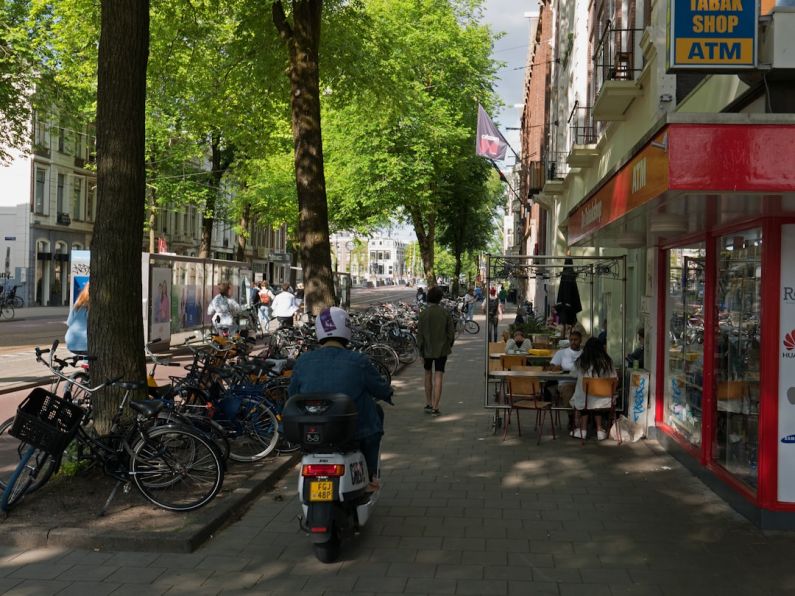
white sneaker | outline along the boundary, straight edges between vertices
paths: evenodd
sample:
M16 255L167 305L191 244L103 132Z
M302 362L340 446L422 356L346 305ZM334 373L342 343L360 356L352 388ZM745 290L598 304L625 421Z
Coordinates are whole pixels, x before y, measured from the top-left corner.
M569 433L571 437L581 439L585 439L587 434L587 431L580 429L575 429Z
M608 436L607 432L605 432L605 431L601 429L597 431L597 440L600 441L605 440Z

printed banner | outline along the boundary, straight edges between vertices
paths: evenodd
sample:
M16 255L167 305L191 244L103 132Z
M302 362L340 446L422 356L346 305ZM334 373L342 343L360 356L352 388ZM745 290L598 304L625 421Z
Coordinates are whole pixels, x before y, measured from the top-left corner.
M160 338L164 343L170 340L171 330L171 299L172 289L171 285L172 275L171 269L166 267L152 267L151 272L150 295L150 339Z
M478 105L477 137L476 150L477 155L493 160L504 160L508 148L508 144L482 106Z

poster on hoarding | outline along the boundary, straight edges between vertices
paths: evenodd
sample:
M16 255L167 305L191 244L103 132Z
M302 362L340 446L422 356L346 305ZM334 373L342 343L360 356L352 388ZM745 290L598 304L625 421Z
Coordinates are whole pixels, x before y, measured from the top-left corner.
M73 304L77 297L89 281L90 275L90 250L72 250L70 258L70 306Z
M795 262L795 224L781 226L781 245L780 314L780 331L778 343L779 354L778 429L778 500L782 502L795 502L795 268L785 265Z
M149 318L150 328L149 339L159 338L164 342L170 341L171 327L171 298L172 290L171 285L172 273L170 268L164 267L151 267L150 294L150 314Z

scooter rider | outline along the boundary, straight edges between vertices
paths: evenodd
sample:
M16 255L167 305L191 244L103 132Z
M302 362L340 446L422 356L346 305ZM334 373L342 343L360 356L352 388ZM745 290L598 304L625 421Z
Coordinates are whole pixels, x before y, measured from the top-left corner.
M323 310L315 319L316 335L323 348L304 353L295 363L288 391L289 396L300 394L329 392L346 394L355 402L358 412L356 433L354 437L358 442L366 462L371 483L367 490L377 490L378 453L383 432L383 413L375 400L379 399L391 403L392 390L365 355L345 349L351 337L351 326L349 317L344 309L332 307Z

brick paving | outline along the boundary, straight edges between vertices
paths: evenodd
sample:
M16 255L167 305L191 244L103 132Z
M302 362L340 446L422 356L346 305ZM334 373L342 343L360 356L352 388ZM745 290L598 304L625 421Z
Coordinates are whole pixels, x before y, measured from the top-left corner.
M314 559L309 541L296 526L295 474L258 500L240 521L217 534L208 544L192 554L115 553L57 549L17 550L0 546L0 593L15 594L248 594L447 594L468 595L555 594L561 596L795 594L795 534L761 532L743 519L653 442L618 445L610 441L585 443L566 437L553 441L549 435L537 447L530 417L525 415L525 436L518 437L513 427L506 442L490 433L490 414L482 409L483 338L461 337L449 362L440 418L424 415L420 365L415 364L395 378L397 407L387 410L387 434L383 444L384 493L372 519L361 535L346 544L341 562L325 566Z

